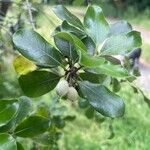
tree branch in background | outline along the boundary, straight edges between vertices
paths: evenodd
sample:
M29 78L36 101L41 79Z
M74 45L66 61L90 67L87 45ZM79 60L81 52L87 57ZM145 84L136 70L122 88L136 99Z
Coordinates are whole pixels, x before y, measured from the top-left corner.
M11 4L11 0L2 0L1 3L0 12L0 17L1 15L0 20L2 23L4 19L9 8Z
M26 4L28 11L29 17L29 21L34 31L36 29L35 26L33 19L31 8L31 7L28 0L26 0Z

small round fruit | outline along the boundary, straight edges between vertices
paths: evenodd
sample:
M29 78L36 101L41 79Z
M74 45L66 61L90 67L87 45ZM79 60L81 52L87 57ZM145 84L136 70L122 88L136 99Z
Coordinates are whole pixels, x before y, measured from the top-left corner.
M77 91L74 87L69 87L67 95L67 98L72 101L75 101L76 100L78 96L78 92Z
M59 96L65 96L67 94L69 87L69 85L67 81L66 80L63 80L59 81L59 82L56 87L56 91Z

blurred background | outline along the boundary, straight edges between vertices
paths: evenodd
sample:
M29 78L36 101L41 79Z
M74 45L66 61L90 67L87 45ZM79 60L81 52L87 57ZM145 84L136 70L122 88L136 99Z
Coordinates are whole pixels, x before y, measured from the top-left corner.
M122 19L127 21L132 24L133 28L141 33L143 41L142 49L142 53L139 64L141 75L137 80L136 83L139 87L143 89L144 93L150 98L150 85L150 0L29 0L31 1L23 0L0 0L0 99L12 98L17 97L23 94L19 86L17 79L17 75L14 70L13 65L13 59L16 57L17 53L14 49L11 37L15 31L22 27L31 26L31 21L29 16L28 7L30 7L32 12L33 22L38 32L47 40L52 43L53 43L51 35L56 26L60 25L60 20L55 15L52 10L53 5L64 4L70 11L78 16L82 20L88 4L96 4L102 7L104 13L110 23L112 23ZM92 117L88 114L88 110L80 109L78 108L78 104L73 105L63 102L59 105L64 105L67 110L66 111L76 116L76 119L72 122L67 122L66 126L62 130L61 137L58 142L58 147L62 150L107 150L109 149L114 150L118 149L125 150L149 150L150 144L150 113L149 106L144 102L144 98L123 82L121 90L118 94L122 96L125 100L126 108L125 117L113 120L101 117L97 119ZM45 102L52 103L52 96L48 94L44 96L33 100L36 106L39 106ZM26 149L31 149L30 145L23 144Z

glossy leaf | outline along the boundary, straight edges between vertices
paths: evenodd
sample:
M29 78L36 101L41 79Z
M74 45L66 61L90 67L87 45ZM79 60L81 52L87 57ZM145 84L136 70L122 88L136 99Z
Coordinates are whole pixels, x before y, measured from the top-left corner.
M85 51L86 53L87 50L85 45L84 44L79 38L72 34L67 32L59 32L55 34L54 37L57 38L55 37L63 39L73 44L76 48L76 49L80 49L80 51Z
M14 65L15 70L19 75L23 75L33 71L36 70L37 67L36 66L34 63L24 57L20 55L16 57L13 62L13 67Z
M109 30L109 25L105 19L104 15L101 8L95 5L91 6L89 6L85 15L84 19L84 23L87 34L93 39L97 46L101 44L106 38L108 36Z
M30 60L34 61L39 65L43 66L54 67L59 66L61 61L58 51L44 39L41 35L34 31L27 29L20 29L22 30L18 30L13 36L13 42L18 51L25 57L29 59Z
M129 32L132 31L132 27L127 21L123 20L119 21L118 21L111 25L110 29L110 33L108 34L112 35L119 34L124 34Z
M49 120L43 117L39 116L30 116L17 126L14 132L15 135L21 137L33 137L35 136L43 133L48 129L50 122Z
M57 84L59 81L60 77L57 75L51 72L45 71L34 71L25 75L20 76L19 79L19 83L23 91L27 96L32 97L37 97L45 94L54 89Z
M102 55L104 56L100 56L104 58L112 64L115 65L121 65L121 61L118 59L110 55Z
M7 134L0 134L0 150L17 150L17 145L15 140L11 135Z
M140 33L135 31L132 31L127 34L125 36L124 34L111 36L111 37L106 40L101 50L101 54L104 55L116 55L125 54L133 50L134 48L139 47L141 46L142 42L141 38Z
M85 73L81 73L79 74L80 78L81 78L86 81L88 81L94 83L101 83L105 80L106 76L104 75L97 74L89 72L83 72Z
M0 127L8 123L11 119L12 117L13 119L13 117L16 113L18 109L19 105L18 106L18 101L16 100L0 100Z
M18 101L19 107L16 113L15 114L8 123L0 127L0 132L4 132L8 131L13 128L14 128L14 126L22 121L29 113L31 109L31 100L27 97L23 96L19 98Z
M104 64L105 60L104 58L100 57L92 56L84 52L81 52L80 60L79 61L81 65L88 67L94 67L99 66L103 64Z
M85 37L85 32L79 29L80 28L75 28L77 27L70 25L66 20L64 21L63 21L60 27L61 31L63 31L71 33L75 35L81 39L81 38Z
M94 55L96 46L93 40L89 37L86 37L82 39L82 41L85 45L87 49L87 53L91 55Z
M80 20L81 19L79 19L65 8L65 7L61 5L58 5L54 7L53 10L54 12L60 19L65 20L74 26L75 26L81 29L84 29L82 24Z
M31 99L27 98L29 97L23 96L19 98L19 108L17 112L16 116L14 120L15 120L15 123L20 123L29 113L31 111L32 103Z
M56 34L55 37L58 37L70 42L71 43L75 46L77 50L79 55L80 55L80 58L79 63L82 65L90 67L93 66L98 66L104 63L105 61L105 59L101 57L95 57L90 55L86 53L87 49L86 47L80 39L73 35L65 32L60 32Z
M93 68L93 71L97 74L103 74L114 77L129 77L129 75L128 71L119 65L104 64L98 67Z
M112 118L116 117L120 117L123 116L125 109L124 103L122 99L122 98L108 90L105 86L98 84L94 84L87 81L82 81L84 82L80 82L80 88L85 98L86 99L88 100L92 107L98 111L98 112L107 117L112 117Z
M68 42L70 41L63 39L65 38L59 35L61 34L58 34L55 36L54 37L55 44L57 47L61 52L64 56L66 56L71 59L75 61L76 62L79 58L78 54L77 53L76 49L72 42Z

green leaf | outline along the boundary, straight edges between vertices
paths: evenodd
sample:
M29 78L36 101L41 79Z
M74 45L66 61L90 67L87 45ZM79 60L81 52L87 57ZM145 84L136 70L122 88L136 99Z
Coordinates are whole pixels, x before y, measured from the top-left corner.
M40 144L48 146L53 144L54 141L53 140L51 137L52 135L50 133L46 132L46 133L39 135L33 138L35 139L33 139L36 143L40 143Z
M121 61L118 59L110 55L104 55L100 56L103 57L112 64L115 65L121 65Z
M109 76L116 77L124 78L129 77L129 75L128 71L121 66L119 65L104 64L103 64L98 67L92 68L93 72L93 73L98 74L104 74Z
M18 103L18 101L16 100L0 100L0 127L6 124L13 118L17 111L19 106Z
M21 144L22 143L17 142L17 150L25 150Z
M50 131L43 134L37 136L33 138L34 142L35 142L42 145L49 146L53 146L51 145L56 144L57 141L60 137L61 133L58 131L54 130L50 130ZM53 148L50 148L50 150L52 149L53 150ZM58 150L57 147L56 150Z
M60 32L56 34L55 37L58 37L70 42L71 43L75 46L77 50L79 55L80 55L80 64L84 65L85 66L91 67L92 66L98 66L104 63L105 61L105 59L101 57L95 57L90 55L86 53L87 49L86 47L80 39L74 35L70 34L66 32ZM70 53L69 51L68 49L68 53ZM61 45L60 48L61 50Z
M65 20L66 21L63 21L60 27L61 29L61 31L63 31L71 33L75 35L81 39L84 37L85 37L85 33L81 30L71 25Z
M60 38L69 42L73 44L76 48L77 49L79 49L81 51L85 51L86 53L87 50L85 45L84 44L79 38L72 34L67 32L59 32L55 34L54 37L57 38L55 37Z
M73 6L81 6L84 2L84 0L74 0L73 2Z
M87 108L89 105L89 103L86 99L80 98L78 102L79 107L83 109Z
M10 135L8 134L0 134L0 150L17 150L17 147L15 139Z
M84 23L86 30L87 34L93 39L96 44L96 46L99 46L105 39L108 35L109 31L109 25L105 19L105 17L104 16L101 8L95 5L91 6L89 6L85 15L84 19Z
M23 96L21 97L20 97L18 101L19 105L19 107L16 113L15 114L8 123L0 127L0 132L6 132L13 128L16 124L20 123L29 113L31 109L31 100L28 98L24 96Z
M90 107L86 109L85 114L88 119L92 119L94 116L94 112L95 112L93 107L90 106Z
M112 84L113 92L119 92L121 88L121 86L120 82L116 79L114 79L116 78L112 79Z
M123 33L124 34L129 32L132 31L132 27L127 21L123 20L119 21L118 21L111 25L110 30L110 34L109 32L110 35L121 34Z
M78 27L78 28L83 30L83 28L84 30L83 25L79 19L65 8L65 7L61 5L58 5L54 7L53 10L54 12L60 19L65 20L74 26Z
M15 135L21 137L33 137L40 134L44 133L48 129L50 122L49 120L43 117L39 116L31 116L29 117L22 122L22 123L17 126L14 132Z
M116 117L120 117L123 116L125 109L124 103L122 99L117 95L108 90L106 87L100 84L94 84L87 81L84 81L79 83L80 88L84 96L89 102L98 112L107 117L112 117L112 118Z
M62 127L65 127L65 122L60 116L56 116L52 118L53 125L54 123L55 125L58 129L64 128Z
M31 111L32 103L31 99L27 98L29 97L23 96L19 98L19 108L16 115L14 119L15 124L17 124L21 122L29 113Z
M13 64L14 67L16 72L20 75L26 74L32 71L36 70L37 67L36 66L34 63L24 57L20 55L18 56L14 59Z
M19 79L19 83L23 91L27 96L32 97L37 97L45 94L54 89L57 84L59 81L60 77L57 75L51 72L45 71L34 71L25 75L20 76Z
M61 61L60 56L57 50L48 43L41 35L34 31L27 29L20 29L22 30L18 30L13 36L13 41L15 45L18 50L22 55L30 60L35 61L38 65L51 67L55 67L61 65Z
M78 61L79 57L78 55L75 47L72 43L73 42L69 42L69 41L64 39L64 36L62 37L61 35L63 34L57 34L57 35L54 36L55 45L57 46L57 47L61 52L64 56L66 56L75 62ZM65 35L67 34L64 34Z
M96 46L93 40L89 37L86 37L82 39L82 41L85 45L87 49L87 53L91 55L94 55Z
M100 57L92 56L84 52L81 52L80 60L79 61L81 65L88 67L96 67L101 65L104 64L105 60L104 58Z
M106 79L106 75L95 74L90 72L83 72L85 73L80 73L79 76L84 80L94 83L101 83Z
M134 48L139 47L141 46L142 42L141 38L140 33L135 31L132 31L130 32L125 35L126 34L116 35L112 36L106 40L101 50L101 54L104 55L116 55L125 54L133 50Z

